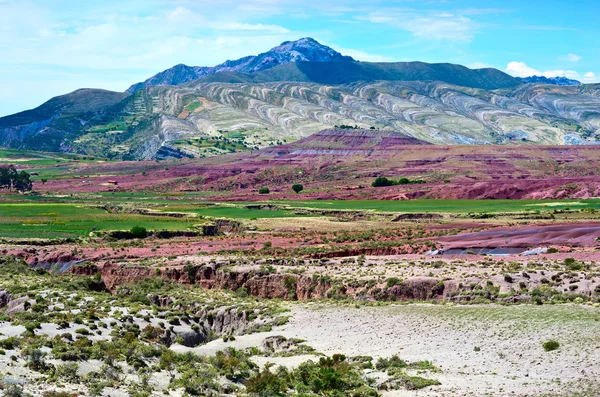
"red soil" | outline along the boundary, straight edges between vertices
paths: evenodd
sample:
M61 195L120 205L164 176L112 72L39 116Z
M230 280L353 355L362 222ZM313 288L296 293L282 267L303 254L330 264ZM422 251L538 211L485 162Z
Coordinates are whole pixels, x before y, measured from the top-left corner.
M550 245L577 247L590 247L599 246L598 238L600 237L600 222L557 224L505 227L471 233L440 237L438 241L446 248L509 247L519 247L528 248L540 246L552 246Z
M208 159L193 159L164 163L145 161L81 165L76 174L89 176L49 181L44 185L36 184L35 190L54 192L136 191L140 190L181 191L221 191L219 199L252 201L264 200L265 196L256 194L259 187L270 186L272 193L270 199L298 199L288 186L299 181L305 185L302 199L388 199L399 200L421 198L468 199L508 199L585 198L600 196L600 152L596 147L580 146L491 146L375 145L367 148L361 143L350 142L337 149L331 149L332 143L321 138L262 150ZM427 180L427 184L394 186L386 188L371 188L370 184L376 176L420 178ZM110 185L108 180L117 180L118 186Z

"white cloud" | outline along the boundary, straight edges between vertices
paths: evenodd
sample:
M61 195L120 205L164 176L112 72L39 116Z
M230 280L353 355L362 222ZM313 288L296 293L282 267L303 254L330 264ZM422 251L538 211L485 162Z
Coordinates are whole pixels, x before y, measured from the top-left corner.
M580 81L583 83L593 83L600 82L600 78L593 72L588 72L582 75L581 73L573 70L550 70L542 71L529 67L525 62L518 62L509 62L505 70L507 73L516 77L542 76L550 78L553 77L564 77Z
M332 48L344 55L350 56L356 60L367 62L392 62L395 60L389 57L376 54L368 53L363 51L339 47L334 45L331 45Z
M565 77L571 79L578 79L582 76L577 72L572 70L550 70L542 72L542 75L549 78L552 77Z
M214 24L213 28L219 30L244 31L257 31L279 33L288 33L291 31L283 27L277 25L253 24L234 22L222 24Z
M527 77L536 75L540 75L543 73L538 70L531 68L523 62L518 62L509 62L505 70L507 73L516 77Z
M493 66L483 62L474 62L467 65L466 66L471 69L476 69L489 68Z
M600 77L595 74L596 73L591 72L586 72L581 80L584 83L599 83L600 81Z
M410 32L414 37L435 40L466 42L470 42L473 38L478 25L474 21L467 17L451 13L428 12L424 13L418 12L411 10L391 10L384 13L378 12L372 13L364 17L357 17L357 19L375 23L379 23L391 25Z
M582 57L573 53L569 53L568 55L559 57L558 59L562 61L575 62L581 61Z

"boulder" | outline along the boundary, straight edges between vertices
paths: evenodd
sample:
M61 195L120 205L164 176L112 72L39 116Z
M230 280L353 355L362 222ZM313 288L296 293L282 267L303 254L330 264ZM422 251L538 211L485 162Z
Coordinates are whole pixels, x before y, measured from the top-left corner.
M183 340L182 344L187 347L195 347L207 341L206 335L202 333L191 330L184 331L175 331L175 338L182 338Z
M10 300L10 295L7 291L3 290L0 290L0 308L7 306Z
M31 307L31 303L26 296L12 300L11 299L8 303L6 313L7 315L11 316L15 314L27 311Z

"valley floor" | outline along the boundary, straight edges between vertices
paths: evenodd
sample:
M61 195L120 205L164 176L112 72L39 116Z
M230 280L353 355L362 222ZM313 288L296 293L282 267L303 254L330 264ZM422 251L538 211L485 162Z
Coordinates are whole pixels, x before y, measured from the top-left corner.
M600 313L597 309L573 305L537 306L526 305L514 306L483 305L479 306L456 306L423 304L372 306L335 305L319 303L291 305L292 316L288 324L274 329L269 335L283 335L289 338L301 338L318 351L329 355L340 353L352 356L386 357L396 353L407 361L429 360L442 371L429 376L441 381L441 385L417 391L402 390L386 392L384 396L537 396L543 395L570 396L579 391L591 396L600 394L600 384L590 385L585 381L595 381L600 378L600 339L597 332ZM233 342L214 341L191 351L208 354L228 346L244 347L253 343L259 343L262 335L242 336ZM294 366L311 356L260 359L260 363L272 362L281 365ZM542 343L551 339L560 340L560 350L545 352Z

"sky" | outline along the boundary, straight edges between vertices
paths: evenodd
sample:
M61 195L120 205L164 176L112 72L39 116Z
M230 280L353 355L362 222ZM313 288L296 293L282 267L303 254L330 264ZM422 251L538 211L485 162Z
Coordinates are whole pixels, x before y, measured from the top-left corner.
M516 76L542 75L574 78L587 83L600 82L600 2L596 0L505 0L501 1L473 0L112 0L0 0L0 116L36 107L52 97L85 87L124 91L130 86L178 63L196 66L213 66L226 60L261 53L287 40L309 37L362 61L416 61L457 63L473 68L494 67Z

